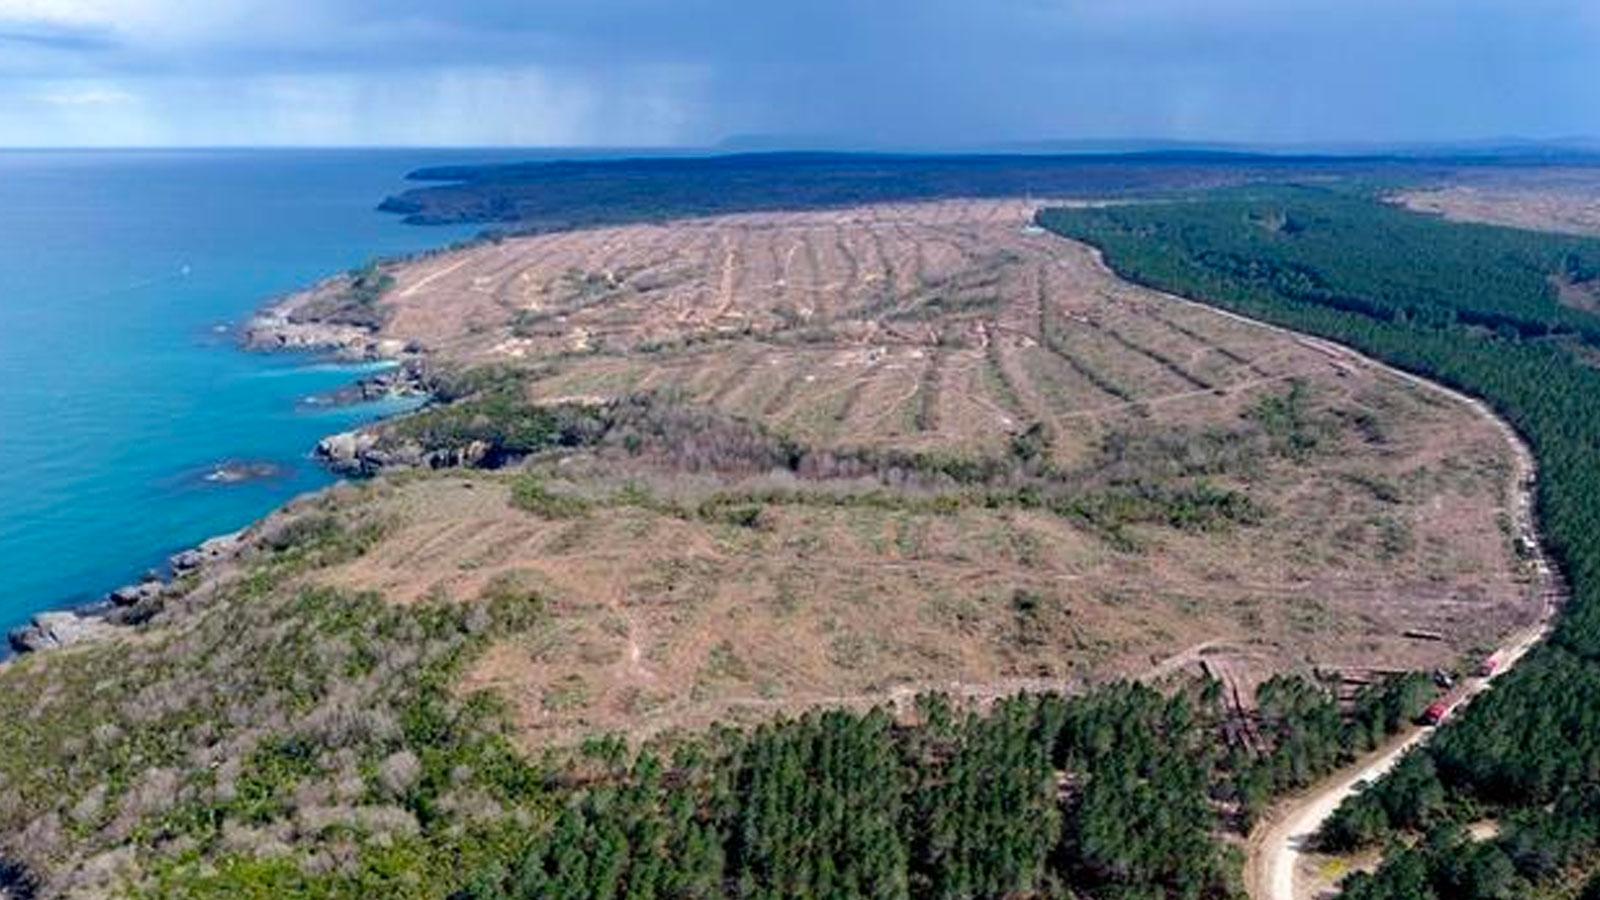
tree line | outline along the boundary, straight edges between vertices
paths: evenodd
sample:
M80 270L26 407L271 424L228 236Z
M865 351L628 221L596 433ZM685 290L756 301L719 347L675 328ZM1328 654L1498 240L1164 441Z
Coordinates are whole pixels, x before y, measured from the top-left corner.
M525 832L525 848L478 871L456 900L530 900L534 898L937 898L1026 897L1219 900L1240 897L1238 854L1215 839L1254 784L1272 791L1303 784L1340 764L1414 715L1417 677L1399 678L1369 689L1345 718L1332 691L1298 677L1282 676L1262 687L1264 747L1226 749L1222 736L1229 714L1218 682L1196 682L1170 694L1124 682L1080 696L1024 695L999 701L986 713L959 710L943 695L923 695L909 722L882 710L814 712L743 733L724 729L711 740L612 756L566 797L553 821Z
M1383 360L1486 399L1527 438L1541 465L1537 509L1547 542L1572 584L1573 596L1550 646L1542 647L1399 769L1340 811L1326 837L1340 846L1362 846L1392 839L1402 832L1437 832L1408 852L1392 854L1378 876L1351 880L1350 897L1499 896L1555 875L1512 854L1509 871L1499 860L1500 844L1463 846L1454 826L1486 813L1538 821L1517 833L1566 834L1590 808L1560 802L1591 790L1600 779L1600 496L1599 372L1585 358L1600 342L1600 317L1561 304L1559 281L1600 270L1600 240L1441 221L1396 209L1351 191L1304 187L1226 190L1194 202L1046 211L1039 218L1044 227L1100 247L1113 269L1132 280L1344 343ZM1575 868L1594 868L1600 861L1594 846L1572 843ZM1479 869L1459 870L1461 860L1481 856Z

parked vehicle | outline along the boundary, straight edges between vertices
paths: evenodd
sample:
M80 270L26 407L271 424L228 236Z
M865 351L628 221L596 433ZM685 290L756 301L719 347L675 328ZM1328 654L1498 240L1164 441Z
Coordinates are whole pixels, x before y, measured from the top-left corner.
M1429 705L1424 711L1421 717L1422 724L1429 726L1437 726L1450 714L1459 701L1442 698Z

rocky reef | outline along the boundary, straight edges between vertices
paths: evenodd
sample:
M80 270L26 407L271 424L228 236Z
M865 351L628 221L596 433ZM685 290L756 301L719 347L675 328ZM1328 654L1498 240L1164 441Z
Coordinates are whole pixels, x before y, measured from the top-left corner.
M210 467L200 476L200 480L213 485L231 485L280 478L290 472L285 467L271 461L253 460L224 460Z

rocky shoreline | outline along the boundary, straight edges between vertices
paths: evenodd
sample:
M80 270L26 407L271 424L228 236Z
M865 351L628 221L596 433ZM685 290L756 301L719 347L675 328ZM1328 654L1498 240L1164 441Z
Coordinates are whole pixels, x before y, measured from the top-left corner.
M381 317L348 316L350 287L361 276L346 272L274 302L253 316L240 332L239 346L252 352L318 353L343 362L395 361L396 367L365 377L314 401L320 405L343 405L405 397L431 397L424 357L419 347L380 335ZM260 526L260 522L243 529L214 537L169 557L163 570L150 570L140 580L115 589L96 600L76 607L41 612L6 634L9 649L18 655L62 648L111 637L156 615L167 600L183 594L202 575L234 560L251 545L250 535ZM420 453L390 457L374 450L377 438L364 430L334 434L318 442L312 455L339 475L372 475L381 468L441 464Z
M431 396L423 366L412 361L400 365L395 368L360 378L356 381L332 391L306 398L300 402L302 406L326 408L362 404L402 398L427 398Z
M69 646L114 635L120 628L144 622L160 610L166 599L183 591L183 584L212 566L234 560L247 545L247 529L210 538L195 547L173 554L167 561L165 572L151 571L137 582L117 588L98 600L77 608L42 612L34 615L28 624L11 630L7 637L10 648L20 654Z
M386 447L377 435L367 428L333 434L319 441L313 455L324 465L337 474L354 477L369 477L383 472L413 469L474 468L482 466L492 455L494 449L485 441L472 441L459 448L430 449L415 441L403 441Z
M359 276L347 273L326 279L305 290L293 293L263 308L246 323L241 334L241 344L245 349L264 352L293 351L326 353L345 361L399 360L417 353L419 349L399 340L379 336L382 314L375 305L376 298L358 292L354 286Z

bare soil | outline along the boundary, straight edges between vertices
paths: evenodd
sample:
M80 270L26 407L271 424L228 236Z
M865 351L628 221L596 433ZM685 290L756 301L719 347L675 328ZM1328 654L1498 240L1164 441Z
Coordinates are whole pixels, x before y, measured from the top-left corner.
M1315 446L1303 454L1269 453L1207 475L1216 486L1243 491L1267 513L1263 524L1203 532L1145 525L1134 548L1115 546L1081 523L1041 511L964 506L956 512L796 503L763 505L753 527L680 516L617 498L615 475L576 473L551 485L597 502L586 515L551 520L511 507L503 477L445 475L395 480L362 500L399 524L374 552L319 577L405 602L428 596L473 597L506 572L532 580L550 600L549 622L532 637L502 642L468 675L466 689L495 688L510 697L531 746L607 728L639 734L833 703L872 703L935 687L970 694L1203 670L1237 685L1246 697L1270 673L1314 666L1353 673L1449 665L1537 618L1538 602L1509 545L1510 450L1492 422L1471 408L1320 345L1117 281L1087 248L1030 229L1030 206L1000 200L750 215L519 238L397 266L383 336L414 343L455 365L501 363L524 369L529 397L550 401L656 392L757 422L814 446L886 447L973 456L1009 453L1013 438L1035 422L1047 426L1055 465L1094 471L1105 482L1173 479L1177 460L1203 455L1210 435L1262 429L1260 410L1299 385ZM657 478L649 488L663 495L706 488ZM1444 641L1407 640L1405 630L1439 631Z
M1584 235L1600 235L1600 173L1592 169L1551 169L1519 172L1490 173L1456 178L1467 182L1436 188L1401 192L1392 199L1413 210L1440 215L1447 219Z

